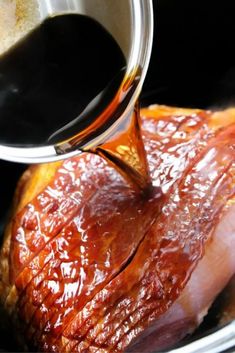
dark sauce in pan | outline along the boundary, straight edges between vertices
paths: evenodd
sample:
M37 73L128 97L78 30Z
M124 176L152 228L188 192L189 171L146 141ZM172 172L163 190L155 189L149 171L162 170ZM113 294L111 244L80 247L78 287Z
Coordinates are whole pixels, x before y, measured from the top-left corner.
M74 136L73 142L66 145L67 150L62 146L58 146L57 153L63 153L80 147L89 146L90 141L104 133L118 118L125 109L130 96L138 81L138 74L136 81L126 77L126 60L120 48L112 36L96 21L86 16L73 14L52 17L47 19L0 58L0 143L5 145L23 147L57 144ZM142 142L138 127L138 112L134 111L131 115L125 118L112 140L105 138L93 152L101 154L113 164L127 177L131 177L143 188L148 180L146 160Z
M88 105L88 104L109 85L109 89L104 98L106 105L110 101L122 82L125 72L126 61L118 45L108 32L97 22L85 16L69 14L48 18L9 51L1 57L0 64L0 142L9 145L41 145L48 144L50 136L77 117ZM98 103L93 112L89 117L85 115L77 127L81 130L96 118L96 112L99 108ZM112 86L111 81L115 81Z

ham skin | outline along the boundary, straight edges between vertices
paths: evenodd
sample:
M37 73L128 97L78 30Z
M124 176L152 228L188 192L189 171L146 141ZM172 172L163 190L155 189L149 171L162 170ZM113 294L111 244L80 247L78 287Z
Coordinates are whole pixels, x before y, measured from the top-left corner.
M235 109L216 112L153 105L141 110L142 134L147 155L153 188L152 192L144 196L138 193L110 166L99 156L87 153L62 162L33 166L26 171L19 182L15 196L11 218L7 226L0 256L0 295L2 307L13 320L23 349L37 349L44 352L112 353L119 352L156 352L173 345L199 325L214 299L226 285L235 272L235 260L232 250L235 246Z

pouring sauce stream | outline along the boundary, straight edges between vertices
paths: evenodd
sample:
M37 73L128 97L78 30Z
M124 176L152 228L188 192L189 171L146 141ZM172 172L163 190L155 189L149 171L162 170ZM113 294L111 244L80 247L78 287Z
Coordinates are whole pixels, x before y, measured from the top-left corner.
M145 153L139 126L139 112L138 105L126 115L124 113L133 91L138 83L138 72L133 73L133 77L126 77L126 60L119 46L110 34L96 21L88 17L75 14L69 14L48 18L10 49L0 57L0 144L17 147L32 147L49 145L53 144L58 154L66 153L75 149L88 150L101 155L118 169L121 174L130 181L138 189L145 189L149 184L149 176ZM119 124L115 123L122 116Z

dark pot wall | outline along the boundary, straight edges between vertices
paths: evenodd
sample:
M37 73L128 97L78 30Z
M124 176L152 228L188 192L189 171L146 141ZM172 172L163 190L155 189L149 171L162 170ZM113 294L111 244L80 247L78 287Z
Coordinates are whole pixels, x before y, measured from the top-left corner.
M155 20L154 42L150 66L146 80L142 100L145 104L155 102L163 104L204 108L231 105L235 102L235 22L234 18L235 4L233 0L216 1L210 0L154 0Z

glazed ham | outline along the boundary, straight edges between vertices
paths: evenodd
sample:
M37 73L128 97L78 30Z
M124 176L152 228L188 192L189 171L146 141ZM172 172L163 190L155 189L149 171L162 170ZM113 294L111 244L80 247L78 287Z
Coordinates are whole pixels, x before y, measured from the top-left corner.
M28 348L35 348L45 352L80 352L84 353L151 352L164 349L174 344L198 326L218 293L223 289L235 272L235 259L233 255L235 244L235 110L231 109L221 112L171 108L156 105L142 110L142 134L147 154L153 187L152 191L144 196L136 191L110 166L100 157L89 153L58 163L30 167L23 176L16 192L12 216L6 230L4 243L1 252L0 289L2 305L13 320L21 337L21 344Z

